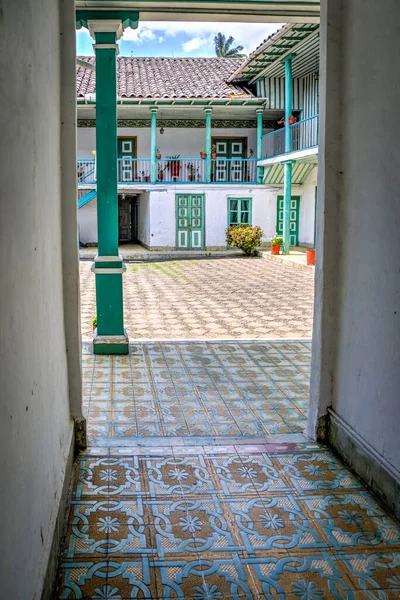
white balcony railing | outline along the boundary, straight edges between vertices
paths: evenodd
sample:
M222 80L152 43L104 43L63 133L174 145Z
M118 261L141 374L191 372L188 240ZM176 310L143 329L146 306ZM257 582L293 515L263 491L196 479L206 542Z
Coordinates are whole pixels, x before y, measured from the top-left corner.
M289 126L290 134L290 150L285 152L285 137L286 129L285 127L276 131L271 132L263 136L262 145L262 155L263 159L271 158L283 155L289 152L295 152L318 147L318 132L319 116L316 115L295 123Z
M206 183L206 160L199 158L161 158L156 161L155 174L156 172L155 184L176 183ZM211 183L257 183L257 158L217 158L211 160ZM151 183L151 158L124 158L118 160L118 184ZM96 166L94 160L78 160L77 171L79 184L84 184L96 183Z

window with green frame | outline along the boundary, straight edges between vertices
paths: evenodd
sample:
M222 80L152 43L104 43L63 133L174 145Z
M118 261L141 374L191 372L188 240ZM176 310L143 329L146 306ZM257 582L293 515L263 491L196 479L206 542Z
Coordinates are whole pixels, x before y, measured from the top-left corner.
M228 227L232 225L247 224L252 224L252 198L228 198Z

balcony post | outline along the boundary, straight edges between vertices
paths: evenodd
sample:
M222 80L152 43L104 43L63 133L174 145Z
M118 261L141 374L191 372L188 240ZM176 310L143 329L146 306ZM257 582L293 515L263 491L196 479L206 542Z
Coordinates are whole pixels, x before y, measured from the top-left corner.
M260 160L262 159L262 146L263 124L263 115L264 109L260 108L256 110L257 118L257 159ZM258 183L262 183L263 175L263 171L264 171L263 167L257 167L257 179Z
M206 117L205 122L206 120L206 148L205 146L206 154L206 183L210 183L211 181L212 162L211 161L212 139L211 122L211 118L212 108L206 108L204 109Z
M94 337L94 354L128 354L128 338L124 329L122 275L126 268L119 255L118 208L117 139L117 102L116 69L117 42L123 31L122 22L118 20L88 20L89 31L95 40L96 66L96 151L97 173L97 208L98 254L92 267L96 280L97 327Z
M151 179L150 177L151 183L156 183L157 179L157 162L156 158L157 128L157 107L150 108L151 114Z
M293 54L285 58L283 62L285 69L285 153L292 151L292 135L291 128L289 124L289 117L291 116L293 108L293 91L292 62L294 56ZM290 208L292 188L292 167L293 161L288 161L284 163L284 204L283 227L283 254L289 254L290 250Z

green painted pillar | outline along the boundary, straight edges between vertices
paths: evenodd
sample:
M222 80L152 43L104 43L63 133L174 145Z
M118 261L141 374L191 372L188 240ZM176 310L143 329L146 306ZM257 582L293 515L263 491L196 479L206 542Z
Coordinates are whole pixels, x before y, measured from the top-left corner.
M157 146L156 148L157 140L157 110L159 110L155 107L150 109L151 111L151 183L156 183L157 179L157 163L156 154Z
M292 151L292 133L289 124L289 119L293 110L293 89L292 66L292 61L295 55L289 55L283 62L285 69L285 153ZM283 254L289 254L290 250L290 206L292 191L292 167L293 161L284 162L284 204L283 227Z
M257 159L260 160L262 159L262 147L263 125L263 115L264 109L261 108L256 110L257 118ZM263 175L263 171L264 171L263 167L257 167L257 179L258 183L262 183Z
M129 347L123 319L123 294L122 277L125 267L119 254L118 243L119 236L118 225L117 118L116 57L118 47L116 42L122 32L122 23L115 21L92 21L91 30L95 36L96 72L96 150L97 172L97 205L98 251L92 270L95 274L96 280L97 327L94 338L94 354L127 354Z
M211 181L212 164L211 159L212 141L211 118L212 108L207 108L203 110L205 110L206 118L206 144L205 148L206 152L206 183L210 183Z
M283 226L283 243L282 254L289 254L290 248L290 208L292 185L292 166L294 161L288 161L284 163L284 203Z

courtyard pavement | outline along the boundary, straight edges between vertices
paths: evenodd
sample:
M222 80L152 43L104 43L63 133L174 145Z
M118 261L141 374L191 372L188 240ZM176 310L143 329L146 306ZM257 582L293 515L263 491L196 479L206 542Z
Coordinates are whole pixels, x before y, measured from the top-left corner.
M257 258L238 257L215 259L187 260L153 263L127 263L127 270L124 275L125 325L130 339L194 339L287 338L312 337L314 276L313 272L298 270L289 265ZM82 333L84 339L92 339L91 322L96 313L95 302L95 279L90 270L91 260L80 262Z
M311 341L219 341L195 342L151 342L131 344L129 356L93 356L90 342L83 345L83 402L88 421L88 437L90 446L118 445L156 437L159 446L161 437L178 438L205 436L208 444L211 436L217 437L246 436L250 437L277 434L298 434L304 432L307 422Z

